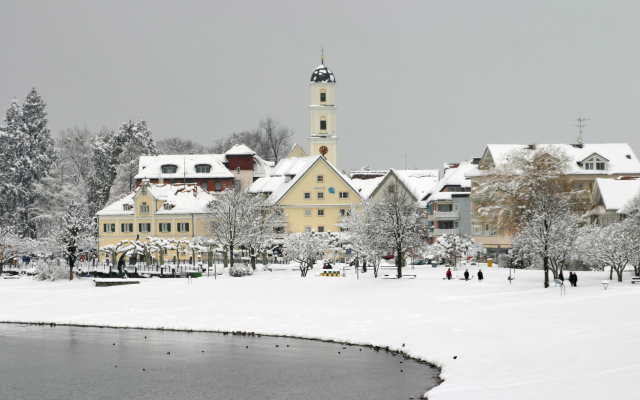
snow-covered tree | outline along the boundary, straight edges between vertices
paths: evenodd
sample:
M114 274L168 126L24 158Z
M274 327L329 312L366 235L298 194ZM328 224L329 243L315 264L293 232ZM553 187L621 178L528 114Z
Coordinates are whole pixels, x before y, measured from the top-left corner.
M290 139L294 136L294 131L288 127L283 125L271 117L268 117L261 120L257 128L239 133L234 133L225 138L217 140L211 150L216 153L224 153L236 144L244 144L256 152L261 158L277 162L285 156L291 149L292 144Z
M591 226L584 231L581 241L582 246L581 250L584 257L603 266L610 266L610 275L609 279L613 279L613 271L616 271L618 281L622 283L622 275L627 265L632 265L637 261L640 256L640 242L638 233L634 228L631 223L623 221L605 226Z
M100 251L108 255L110 259L109 268L109 274L111 274L112 266L117 263L118 270L119 276L123 276L124 257L130 253L131 251L135 249L135 246L131 245L129 240L122 240L116 244L112 244L103 246L99 248Z
M546 146L515 151L507 155L508 161L486 171L484 176L478 180L478 185L472 188L472 198L479 206L478 210L483 218L496 226L499 232L516 236L524 232L522 244L530 242L526 247L529 254L535 251L543 262L545 288L549 286L549 272L552 243L550 235L567 214L574 213L580 215L586 208L584 193L570 191L571 184L565 173L570 159L562 149L552 146Z
M195 154L206 154L210 152L210 149L200 144L187 139L173 138L169 138L157 141L157 146L159 154L170 155ZM237 143L243 143L242 141Z
M30 254L29 239L22 238L11 229L11 227L4 226L0 226L0 275L3 271L4 265L13 262L21 257Z
M90 220L85 209L73 202L69 206L68 211L64 219L64 224L61 237L63 244L64 254L69 266L69 280L73 280L73 270L79 255L89 247L94 236L90 226Z
M176 249L175 241L173 239L157 237L150 237L147 239L149 244L155 248L158 255L158 261L160 265L165 265L165 255L168 255L168 251Z
M410 249L419 247L423 245L426 234L426 227L423 215L419 210L417 204L411 200L406 191L400 189L398 183L394 183L387 187L381 199L377 201L371 210L371 214L367 218L368 223L377 224L389 248L393 249L397 271L397 277L402 278L402 268L405 264L405 252Z
M289 234L284 242L283 251L285 256L299 263L302 278L306 276L309 269L313 268L315 261L322 258L325 250L329 249L336 239L328 233L302 232Z
M341 227L346 228L345 239L354 249L363 262L368 263L373 269L374 273L374 277L377 277L382 257L387 254L389 247L388 242L381 225L375 221L377 204L367 200L362 203L360 207L352 206L349 215L344 217L341 222Z
M457 264L457 260L477 254L482 249L482 245L477 243L471 236L463 234L464 235L458 235L446 234L437 238L436 242L434 244L434 248L436 252L452 260L454 266Z
M26 99L21 108L17 105L17 101L13 101L5 119L7 124L2 131L0 142L3 159L0 163L2 174L2 184L0 190L3 200L2 213L5 220L13 220L20 234L35 239L37 232L36 219L37 215L34 210L35 187L48 173L55 160L54 142L50 135L45 109L46 105L36 90L32 89L27 95Z
M242 245L258 246L258 242L265 239L268 230L272 228L272 223L275 219L271 210L265 207L264 198L232 189L228 189L219 193L209 205L208 214L205 219L205 225L209 235L218 245L224 248L229 252L230 266L233 266L234 261L233 252L236 247Z

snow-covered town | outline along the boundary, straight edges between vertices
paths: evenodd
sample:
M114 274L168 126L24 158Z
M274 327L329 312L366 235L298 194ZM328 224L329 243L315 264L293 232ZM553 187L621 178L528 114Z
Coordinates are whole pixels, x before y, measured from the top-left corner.
M447 152L448 162L438 163L428 156L411 166L383 165L374 155L360 168L351 169L343 154L368 155L366 138L353 149L337 119L342 117L340 89L354 83L340 78L322 47L318 59L309 60L308 80L295 83L309 101L297 107L308 123L303 142L285 122L266 116L252 129L193 140L179 134L169 138L156 135L153 120L127 118L116 128L91 129L53 127L47 95L32 87L23 100L4 94L8 106L0 131L0 326L59 326L148 329L304 338L364 348L427 363L439 370L435 387L424 387L423 399L637 399L640 395L639 348L640 320L632 311L640 298L640 161L631 144L591 133L591 115L574 113L556 141L497 142L488 134L470 157L461 151ZM389 148L410 148L414 144L387 137ZM9 334L0 330L0 357L7 348ZM19 393L4 390L0 370L0 399ZM343 399L361 398L358 393L345 393Z

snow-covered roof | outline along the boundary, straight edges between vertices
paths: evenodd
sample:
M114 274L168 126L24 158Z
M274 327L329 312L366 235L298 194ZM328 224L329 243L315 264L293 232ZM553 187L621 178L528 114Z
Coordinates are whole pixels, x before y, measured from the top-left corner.
M392 170L417 200L421 199L428 194L431 189L438 183L439 177L439 169L433 170Z
M213 195L203 189L198 184L189 183L185 184L149 184L147 188L153 198L157 200L163 201L173 206L170 210L162 207L158 210L154 210L154 214L158 215L177 214L191 214L206 213L208 204L214 199ZM135 211L135 197L143 189L139 187L133 191L122 199L111 204L99 211L97 215L101 216L118 215L133 215ZM129 210L125 210L125 206L129 206Z
M228 155L256 155L257 153L244 144L236 144L224 154Z
M140 157L138 173L134 179L183 178L181 177L190 178L206 179L215 178L232 178L235 176L223 165L227 158L223 155L211 154L189 154L185 155L172 155L142 156ZM162 166L173 165L177 168L175 173L162 173ZM208 165L211 167L208 173L201 172L201 173L196 172L196 165Z
M453 168L453 164L445 164L445 170L444 177L435 185L432 188L422 199L435 200L451 200L451 193L447 192L442 192L442 190L449 186L459 186L463 188L471 188L471 183L469 178L465 176L468 172L476 167L472 162L472 160L466 160L460 163L459 163L457 167ZM449 193L447 198L442 196L441 193Z
M535 145L535 148L542 148L552 146L560 149L565 152L572 161L569 166L566 174L579 175L604 175L627 174L640 174L640 162L631 148L628 143L603 143L601 144L585 144L581 145L559 144L543 144ZM512 151L530 148L533 147L529 145L513 144L488 144L481 162L481 166L487 164L499 165L508 161L508 157ZM604 170L585 169L579 163L581 163L594 154L599 155L607 161ZM482 171L476 168L469 171L467 176L471 177L484 175Z
M363 199L368 199L371 195L380 184L384 180L385 176L378 176L378 177L367 179L363 179L351 178L351 182L353 187L358 191Z
M322 64L314 70L310 79L310 83L315 82L336 82L335 77L332 71L331 71L326 67Z
M592 200L594 203L603 205L607 211L616 211L621 209L635 196L640 194L640 179L614 179L596 178L595 185L592 195Z
M351 187L354 192L359 195L357 190L352 184L350 179L340 172L334 166L321 156L312 156L308 157L299 157L282 159L273 169L270 176L256 180L247 190L251 193L259 193L270 194L266 202L273 205L278 203L282 198L304 175L310 168L318 162L324 162L339 176L344 180L347 185Z

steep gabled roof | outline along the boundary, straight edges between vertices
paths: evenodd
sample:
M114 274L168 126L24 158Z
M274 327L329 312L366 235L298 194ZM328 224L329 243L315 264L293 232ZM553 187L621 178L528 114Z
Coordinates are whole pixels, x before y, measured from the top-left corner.
M399 170L391 169L387 175L382 179L374 190L370 193L369 197L374 197L385 184L389 180L395 177L410 195L413 197L414 201L418 201L428 194L432 187L438 182L439 174L439 170Z
M453 186L459 186L462 188L471 188L471 183L469 178L465 176L467 172L478 166L474 164L473 165L472 160L466 160L460 163L459 163L457 167L446 169L444 177L421 199L424 200L451 200L451 193L447 192L442 192L446 187ZM462 192L468 194L470 192Z
M617 211L621 209L635 196L640 194L640 178L633 180L627 180L598 178L596 179L594 189L592 193L591 199L594 204L600 204L604 206L605 210L610 211Z
M310 157L303 157L283 159L273 169L270 177L262 178L255 181L247 190L252 193L263 193L268 194L267 203L273 205L277 204L305 175L312 167L318 163L323 163L333 170L337 176L341 178L347 186L349 186L358 197L362 197L351 183L350 179L340 172L322 156L312 156Z

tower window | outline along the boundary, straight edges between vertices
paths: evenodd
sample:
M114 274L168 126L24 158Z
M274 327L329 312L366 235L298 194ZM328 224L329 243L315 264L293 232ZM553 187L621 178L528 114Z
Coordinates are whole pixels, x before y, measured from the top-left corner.
M320 102L326 102L326 94L325 92L321 92L320 95Z
M326 120L321 120L320 123L320 130L325 130L327 129L326 125Z

